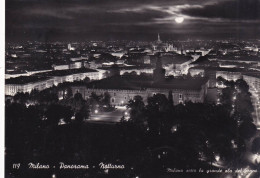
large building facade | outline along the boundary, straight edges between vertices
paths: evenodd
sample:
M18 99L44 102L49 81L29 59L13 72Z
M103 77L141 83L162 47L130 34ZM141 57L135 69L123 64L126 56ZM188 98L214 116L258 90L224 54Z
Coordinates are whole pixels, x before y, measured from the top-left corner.
M79 81L84 79L87 77L91 80L99 80L103 78L103 75L105 71L101 70L97 71L98 70L92 70L88 69L84 70L80 69L81 70L75 70L71 72L69 72L69 70L54 72L41 73L41 75L33 76L24 76L16 78L6 80L5 89L5 95L7 95L14 96L16 93L21 92L29 92L29 93L34 89L36 89L40 91L53 86L54 85L56 86L61 83Z
M172 94L174 105L176 105L180 103L184 103L190 101L196 103L203 103L206 95L207 89L206 85L203 85L200 90L180 89L172 89L168 88L162 89L153 88L149 88L145 90L137 90L115 89L97 89L89 88L82 86L72 87L72 92L74 96L76 93L80 93L83 97L85 99L89 99L92 93L94 93L98 95L104 95L104 93L109 93L110 97L110 102L112 106L118 106L125 105L132 99L136 96L138 95L142 97L144 102L147 103L147 98L152 96L156 94L163 94L168 97L170 90Z

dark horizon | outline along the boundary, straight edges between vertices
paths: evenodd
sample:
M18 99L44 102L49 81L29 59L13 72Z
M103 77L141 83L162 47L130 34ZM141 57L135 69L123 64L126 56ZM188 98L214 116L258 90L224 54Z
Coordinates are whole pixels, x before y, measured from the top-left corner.
M160 33L164 41L171 39L174 40L185 40L190 39L195 40L199 39L203 40L230 39L257 39L260 31L260 0L199 0L195 1L189 0L179 0L171 1L167 0L157 1L140 1L134 0L130 1L108 0L89 1L78 0L73 2L67 0L63 1L57 0L8 0L6 3L6 42L34 41L75 41L98 40L141 40L152 41L157 39L157 33ZM185 18L182 23L178 23L174 20L179 17Z

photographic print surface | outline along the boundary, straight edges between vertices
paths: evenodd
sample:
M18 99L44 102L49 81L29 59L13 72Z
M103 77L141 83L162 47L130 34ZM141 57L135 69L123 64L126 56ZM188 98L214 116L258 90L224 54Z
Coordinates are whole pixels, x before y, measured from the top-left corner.
M12 178L168 178L172 177L177 178L260 178L260 172L260 4L260 0L95 0L6 0L5 13L6 17L5 72L5 178Z

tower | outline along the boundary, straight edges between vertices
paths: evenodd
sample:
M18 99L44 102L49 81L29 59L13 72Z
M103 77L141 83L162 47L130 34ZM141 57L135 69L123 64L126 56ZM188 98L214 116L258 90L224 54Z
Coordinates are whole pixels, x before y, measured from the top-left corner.
M156 67L153 72L153 76L154 82L162 82L165 78L165 70L162 66L162 63L161 58L159 53L157 59L156 63Z
M160 36L159 32L158 34L158 38L157 42L160 43L161 43Z
M71 50L71 44L68 44L68 50Z

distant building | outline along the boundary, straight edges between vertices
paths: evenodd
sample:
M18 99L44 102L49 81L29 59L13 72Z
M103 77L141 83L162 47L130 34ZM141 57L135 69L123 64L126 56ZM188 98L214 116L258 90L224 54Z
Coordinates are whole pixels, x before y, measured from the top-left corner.
M69 69L79 69L83 67L83 65L82 61L74 61L76 62L71 62L69 65Z
M158 93L168 96L169 92L172 92L173 100L175 105L181 103L189 101L196 102L204 102L205 98L207 94L208 83L207 79L203 78L197 79L165 79L165 71L162 67L160 56L157 61L157 66L153 73L153 77L149 76L129 75L123 76L119 76L119 75L101 80L92 82L84 86L78 86L72 87L72 92L74 96L77 92L82 94L83 98L88 99L92 93L100 94L109 93L111 97L111 104L114 106L119 105L123 105L127 104L129 100L133 99L135 95L140 95L143 99L146 104L147 98L152 96Z
M75 47L72 47L71 44L68 44L68 50L70 51L74 51L75 49Z
M5 95L7 95L14 96L16 93L21 92L30 92L34 89L36 89L40 91L53 86L54 84L54 80L53 78L45 77L32 76L24 77L26 76L22 76L20 77L6 80L5 89Z
M167 44L166 48L165 49L166 52L177 52L177 47L175 47L171 44Z
M234 70L225 70L221 69L223 70L216 71L216 78L221 77L225 79L226 80L231 81L231 80L235 81L242 78L242 72Z
M163 68L166 69L166 73L167 77L169 75L177 76L181 75L186 74L188 73L189 65L193 60L192 59L190 56L186 56L177 54L169 54L171 53L162 55L161 59Z
M55 64L51 66L54 68L52 69L57 70L65 70L69 69L69 64L62 64L58 65L57 63L57 65Z
M148 74L152 74L153 72L153 68L151 67L142 67L130 66L128 67L121 67L119 68L120 72L120 75L123 75L129 73L129 74L133 72L134 72L138 75L140 75L142 73Z
M143 55L144 64L151 64L151 61L150 56L146 55L144 57Z
M221 77L225 79L230 81L233 80L235 81L242 78L242 76L244 69L238 68L230 68L212 67L204 67L196 66L198 67L193 67L189 69L189 74L190 72L191 76L198 75L198 74L209 78L209 87L212 88L216 87L216 79L219 77Z
M123 51L120 51L118 52L111 52L110 54L113 56L120 58L127 52Z
M196 68L191 68L190 67L189 72L192 77L199 76L204 77L205 75L205 70L204 69Z
M165 51L166 47L167 49L167 44L163 43L160 37L160 35L158 32L157 41L155 41L152 45L153 51L156 52L160 52Z
M88 60L90 58L87 56L81 56L79 57L71 57L70 60L71 61L75 62L76 61Z
M221 61L228 62L244 63L251 64L255 64L256 66L260 66L260 57L252 55L218 55L220 56L216 56L210 59L211 60Z
M51 69L45 69L41 70L33 70L17 71L7 72L5 75L5 79L7 79L19 77L24 76L28 76L39 73L48 72L53 70Z
M41 73L48 72L52 71L52 69L46 69L40 70L34 69L36 70L27 70L26 72L30 75Z

